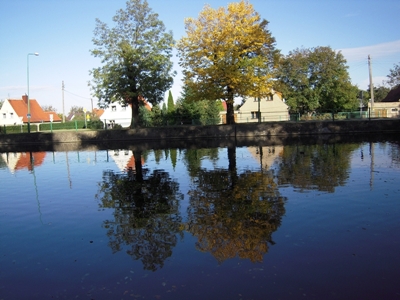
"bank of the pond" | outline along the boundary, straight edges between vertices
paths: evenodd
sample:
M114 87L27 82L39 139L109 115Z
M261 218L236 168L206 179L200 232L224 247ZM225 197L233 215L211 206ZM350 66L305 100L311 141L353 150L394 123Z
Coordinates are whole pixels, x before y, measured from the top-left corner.
M296 137L306 137L326 135L345 135L352 134L352 135L376 133L395 133L400 132L400 119L380 119L378 120L312 121L300 122L282 122L252 123L229 125L199 126L183 126L148 128L143 128L124 130L96 130L40 132L20 134L6 134L0 135L0 152L17 146L31 146L38 145L45 146L69 143L86 147L101 143L105 144L123 142L145 143L150 142L162 143L171 142L179 140L197 140L197 141L213 139L239 140L248 139L272 139L276 138L280 140Z

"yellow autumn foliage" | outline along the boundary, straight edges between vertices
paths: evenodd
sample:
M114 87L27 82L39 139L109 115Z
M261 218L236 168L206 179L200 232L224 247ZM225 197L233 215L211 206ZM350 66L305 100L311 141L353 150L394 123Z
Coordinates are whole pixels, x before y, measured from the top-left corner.
M189 87L199 99L223 99L232 104L234 96L264 97L270 92L272 75L278 56L278 51L274 48L275 41L266 27L268 23L266 20L261 20L260 16L249 2L244 0L228 4L227 8L222 7L214 9L207 4L197 18L189 18L185 20L186 35L177 43L178 55L180 59L180 65L183 69L185 85Z

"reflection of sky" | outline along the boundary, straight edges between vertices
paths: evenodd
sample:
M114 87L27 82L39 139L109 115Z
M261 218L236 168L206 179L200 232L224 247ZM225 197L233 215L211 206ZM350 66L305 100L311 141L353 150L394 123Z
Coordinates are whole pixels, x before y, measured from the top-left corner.
M396 238L400 233L399 223L400 207L398 200L400 167L392 162L392 144L376 144L371 157L369 144L363 144L352 153L348 179L345 185L336 187L334 194L311 189L306 193L299 193L291 186L279 187L279 193L287 199L281 225L272 237L275 245L271 246L262 263L256 264L236 258L219 265L210 254L195 250L196 238L187 232L173 249L162 270L153 273L145 271L141 262L132 260L126 253L126 249L114 254L108 245L109 240L102 225L105 220L113 220L113 209L100 210L96 195L105 170L120 172L109 151L93 151L46 153L45 161L32 172L21 170L12 174L6 168L0 169L0 266L1 295L7 292L21 293L25 290L42 296L44 289L61 298L71 299L83 291L93 290L93 298L101 298L103 291L118 291L118 300L124 292L149 298L159 295L164 299L195 299L194 294L207 298L228 293L230 300L242 294L244 299L277 299L292 293L294 299L302 298L304 294L321 300L333 290L337 291L337 298L365 299L371 291L387 299L393 298L390 293L398 289L399 245ZM142 168L164 170L179 183L179 190L185 197L179 206L184 222L189 200L188 191L195 186L191 181L184 163L183 152L178 150L175 171L170 159L166 160L163 153L158 165L152 151ZM247 169L259 170L260 164L244 146L236 150L238 174ZM207 169L228 168L227 149L219 149L217 162L205 158L201 159L201 167Z

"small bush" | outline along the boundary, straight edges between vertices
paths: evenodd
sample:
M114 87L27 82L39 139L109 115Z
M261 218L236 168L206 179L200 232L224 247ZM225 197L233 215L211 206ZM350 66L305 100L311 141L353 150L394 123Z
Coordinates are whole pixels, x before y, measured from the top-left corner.
M104 124L103 122L99 120L94 120L96 121L90 121L88 124L88 128L93 129L102 129L104 128Z
M119 124L114 124L112 130L120 130L124 128Z

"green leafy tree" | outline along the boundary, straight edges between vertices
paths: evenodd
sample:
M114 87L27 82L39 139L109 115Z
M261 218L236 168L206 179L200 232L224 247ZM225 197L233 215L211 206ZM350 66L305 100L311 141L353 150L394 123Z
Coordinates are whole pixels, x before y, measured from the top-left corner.
M116 26L109 28L107 24L96 18L96 24L93 41L95 48L90 52L93 56L101 58L102 66L94 69L90 72L93 78L90 85L99 102L109 103L115 101L119 101L123 104L131 104L132 112L131 127L135 127L138 121L139 105L143 104L142 98L155 105L163 100L165 93L172 85L174 73L172 69L172 48L174 43L172 32L165 32L165 26L158 18L158 14L153 13L146 0L128 0L125 10L120 9L113 18Z
M168 100L168 113L173 113L175 110L175 106L173 98L171 91L169 91Z
M84 120L85 116L84 109L83 107L76 106L72 106L69 111L68 115L72 115L74 116L74 120Z
M388 79L386 82L389 86L392 89L400 85L400 63L396 64L395 63L392 69L390 69L390 73L391 74L387 75Z
M193 92L189 92L190 88L186 86L184 87L180 97L177 102L176 111L175 115L183 121L183 123L188 123L202 125L214 125L220 123L220 111L223 110L222 102L218 100L211 101L207 100L203 100L193 101L190 95Z
M358 88L351 84L350 78L347 68L346 61L340 52L336 52L329 47L318 47L307 49L297 49L292 51L281 60L275 84L275 89L281 91L291 111L306 114L310 114L317 111L332 111L354 109L358 107L358 103L357 98Z
M163 114L159 106L160 105L156 105L152 107L152 122L153 126L162 126L163 124Z
M360 90L359 88L358 93L358 97L359 103L361 102L363 107L367 107L370 97L370 91L368 90Z
M140 125L145 127L149 127L153 126L153 113L150 111L144 106L140 106L139 109L139 123Z
M5 100L0 100L0 110L2 106L3 105Z
M381 102L388 94L390 90L390 88L386 86L380 85L382 86L374 86L374 101L377 102Z
M280 53L275 49L275 40L267 28L268 21L262 19L249 2L245 1L229 3L227 8L221 7L215 10L206 5L197 19L189 18L185 20L186 36L181 39L177 46L180 65L183 69L184 82L192 91L191 97L195 100L216 100L221 99L227 102L227 124L234 124L234 98L240 96L250 96L265 97L270 91L274 69Z

